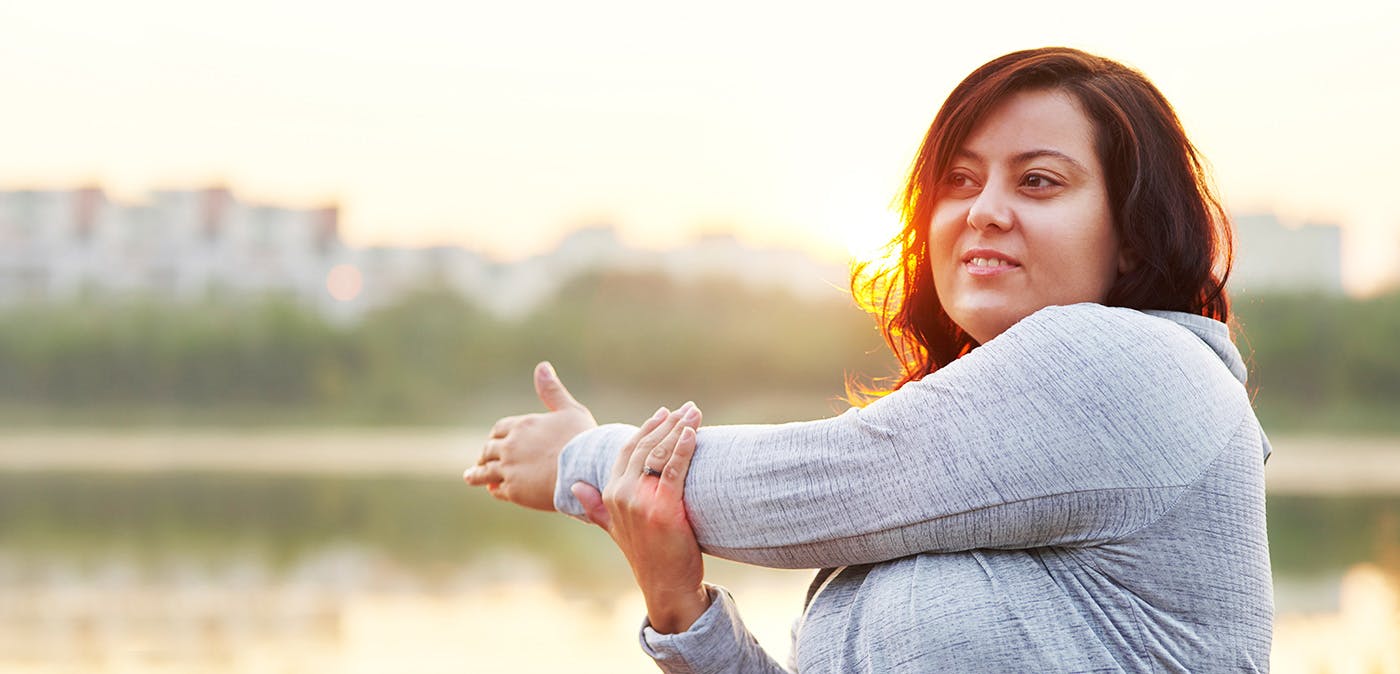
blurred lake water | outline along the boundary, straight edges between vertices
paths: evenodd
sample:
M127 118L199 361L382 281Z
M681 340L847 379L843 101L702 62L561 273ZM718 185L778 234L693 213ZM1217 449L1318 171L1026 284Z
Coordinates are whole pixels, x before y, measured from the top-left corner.
M602 532L557 515L520 510L460 484L460 471L474 460L483 431L81 434L45 432L0 437L0 672L656 672L635 641L644 610L625 563ZM1278 613L1272 665L1275 672L1400 672L1400 438L1274 438L1275 454L1269 465L1269 521ZM786 658L790 624L798 613L810 571L767 570L707 559L708 577L732 589L750 627L775 657Z

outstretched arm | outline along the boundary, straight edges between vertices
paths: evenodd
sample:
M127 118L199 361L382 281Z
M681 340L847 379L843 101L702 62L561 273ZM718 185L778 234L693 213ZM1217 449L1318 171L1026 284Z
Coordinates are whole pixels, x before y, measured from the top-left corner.
M1214 459L1250 412L1244 389L1202 341L1172 323L1127 310L1079 305L1042 310L951 365L868 406L831 419L773 426L705 427L698 432L698 449L684 490L690 519L703 551L740 561L778 567L823 567L880 561L920 552L1090 544L1115 540L1155 521ZM582 512L569 490L574 481L607 484L598 456L611 456L632 430L607 425L575 437L561 457L555 501L559 510L578 516Z

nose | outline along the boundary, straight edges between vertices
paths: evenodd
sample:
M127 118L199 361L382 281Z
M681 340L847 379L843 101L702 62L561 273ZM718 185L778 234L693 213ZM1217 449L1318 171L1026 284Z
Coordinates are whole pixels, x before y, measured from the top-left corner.
M1005 231L1015 226L1015 214L1012 204L1011 196L992 186L988 186L980 191L968 211L967 221L969 226L980 231L989 228L995 228Z

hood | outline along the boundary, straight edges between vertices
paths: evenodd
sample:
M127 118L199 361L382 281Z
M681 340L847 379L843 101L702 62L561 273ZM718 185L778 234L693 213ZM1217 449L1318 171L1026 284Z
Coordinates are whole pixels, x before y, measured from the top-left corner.
M1223 323L1200 315L1171 311L1148 310L1144 313L1168 320L1190 331L1207 344L1232 374L1243 385L1247 379L1247 369L1242 357L1230 337L1229 328ZM1271 447L1261 428L1260 434L1263 447L1264 459L1266 462L1271 454Z

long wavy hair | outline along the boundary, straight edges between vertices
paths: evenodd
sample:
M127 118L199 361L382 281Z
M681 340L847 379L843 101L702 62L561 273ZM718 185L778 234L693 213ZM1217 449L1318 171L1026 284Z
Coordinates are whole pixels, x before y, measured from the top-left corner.
M1144 75L1118 62L1070 48L1053 47L1013 52L988 62L966 77L945 100L921 144L899 201L903 229L887 246L893 261L881 267L872 262L855 265L850 286L858 303L875 317L901 371L878 386L848 385L848 398L860 405L934 372L978 346L975 340L951 320L939 302L929 261L929 222L952 158L981 120L1010 95L1029 90L1055 90L1072 96L1095 127L1097 155L1104 170L1114 226L1134 265L1115 280L1104 303L1111 306L1181 311L1228 322L1230 309L1225 286L1233 260L1231 229L1202 157L1188 138L1170 103Z

